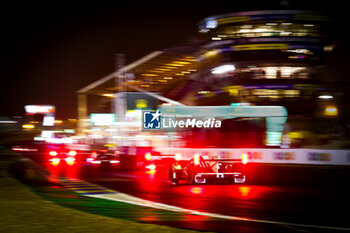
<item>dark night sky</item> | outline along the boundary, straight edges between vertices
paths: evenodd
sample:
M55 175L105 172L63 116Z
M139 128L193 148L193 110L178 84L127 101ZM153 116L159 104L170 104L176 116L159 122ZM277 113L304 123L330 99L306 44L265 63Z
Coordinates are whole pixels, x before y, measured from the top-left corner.
M52 104L56 106L58 118L69 118L76 117L76 98L75 91L100 78L114 71L114 58L116 53L125 53L129 63L153 51L175 46L185 45L190 37L196 34L196 24L202 19L207 16L244 10L285 9L306 9L321 10L337 17L339 24L336 28L341 28L350 21L346 17L349 13L341 1L324 2L318 1L289 1L289 6L281 6L279 1L240 1L211 1L205 1L201 4L192 3L188 4L184 1L170 1L139 3L135 1L109 3L100 1L94 2L90 1L70 3L62 1L48 1L41 3L12 1L7 4L0 3L1 37L1 56L0 116L24 116L24 104ZM350 49L346 42L349 38L345 33L339 31L339 36L342 40L343 47L336 52L330 62L332 70L337 70L340 76L346 76L342 69L348 62L344 60Z

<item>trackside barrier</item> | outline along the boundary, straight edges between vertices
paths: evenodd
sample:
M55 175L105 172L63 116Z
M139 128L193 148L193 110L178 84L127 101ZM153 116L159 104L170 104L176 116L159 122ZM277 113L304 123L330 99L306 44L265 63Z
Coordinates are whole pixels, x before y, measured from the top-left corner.
M239 149L213 148L155 148L162 154L173 154L180 153L183 160L188 160L192 158L195 153L199 154L202 156L207 156L224 159L240 159L242 154L245 153L248 155L248 162L259 163L302 164L327 165L350 165L350 150L338 150L316 149L272 149L250 148Z

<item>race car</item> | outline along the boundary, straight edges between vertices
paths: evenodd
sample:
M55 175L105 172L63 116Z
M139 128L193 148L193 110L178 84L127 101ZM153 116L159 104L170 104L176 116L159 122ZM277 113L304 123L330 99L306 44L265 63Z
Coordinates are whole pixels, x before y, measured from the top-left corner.
M73 150L69 150L68 148L63 145L48 145L46 146L47 150L45 154L49 157L48 160L52 166L53 165L56 166L63 163L69 165L73 165L76 163L77 159L77 151Z
M90 164L107 165L114 164L118 164L120 163L119 156L119 150L114 150L110 149L107 147L108 148L103 148L96 150L92 151L90 155L86 158L86 162Z
M208 183L212 181L227 181L231 183L244 183L246 179L244 172L244 166L247 162L247 155L245 154L242 155L242 159L219 159L206 157L195 154L193 158L189 161L178 161L173 164L169 166L169 179L172 184L178 184L180 180L187 180L191 184L203 184Z

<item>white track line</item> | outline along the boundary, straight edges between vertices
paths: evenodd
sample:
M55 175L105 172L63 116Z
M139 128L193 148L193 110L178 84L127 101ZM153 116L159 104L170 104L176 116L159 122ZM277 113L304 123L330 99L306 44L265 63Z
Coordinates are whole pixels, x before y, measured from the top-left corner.
M335 230L350 231L350 228L337 227L329 226L324 226L303 224L275 221L263 220L232 216L219 214L204 212L193 210L183 208L165 204L146 200L139 198L123 193L117 192L119 193L88 195L84 195L86 196L105 199L115 201L127 203L142 206L176 212L180 212L190 214L198 215L215 218L223 219L228 220L241 221L261 223L269 224L282 225L296 227L315 228L322 229Z
M325 226L304 224L291 223L287 222L275 221L256 219L225 215L205 212L187 209L180 207L165 204L151 201L140 198L123 193L113 190L116 193L96 194L83 194L81 195L97 198L126 203L142 206L164 210L168 211L185 213L190 214L204 216L208 217L221 219L235 221L242 221L260 223L279 225L283 226L298 227L311 228L333 230L350 231L350 228L329 226ZM83 182L88 184L92 184L91 183L84 181L76 179L58 179L62 182L72 181L79 182ZM110 189L100 186L99 187L108 190ZM99 186L97 185L93 184L94 186Z

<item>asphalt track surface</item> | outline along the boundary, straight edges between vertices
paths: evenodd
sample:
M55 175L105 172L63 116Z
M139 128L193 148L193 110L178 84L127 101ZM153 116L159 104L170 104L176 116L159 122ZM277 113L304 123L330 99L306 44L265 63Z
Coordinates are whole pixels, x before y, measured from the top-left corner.
M129 171L123 170L117 167L104 166L80 165L67 166L62 164L56 167L45 164L40 164L48 169L54 175L63 175L70 178L76 178L137 197L152 201L197 211L235 217L247 218L248 221L219 218L209 220L202 216L181 221L175 221L161 222L151 218L149 222L204 231L225 232L343 232L350 231L350 195L349 180L350 169L342 167L290 167L263 165L255 165L250 167L250 180L245 184L216 184L192 185L184 183L174 186L167 179L167 167L157 167L155 173L143 170Z

